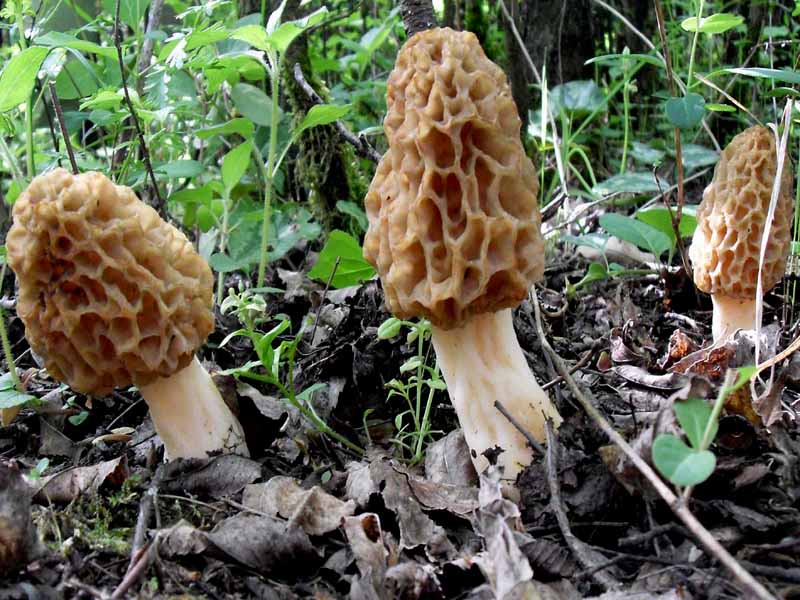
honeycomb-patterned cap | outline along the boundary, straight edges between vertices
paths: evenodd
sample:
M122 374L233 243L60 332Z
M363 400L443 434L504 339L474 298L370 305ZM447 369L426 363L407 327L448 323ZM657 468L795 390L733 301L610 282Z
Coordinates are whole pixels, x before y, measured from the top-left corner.
M74 176L62 168L36 177L13 205L13 224L7 236L7 258L19 281L17 312L25 324L27 338L33 350L41 356L52 376L69 384L77 392L103 396L116 387L134 384L144 385L159 377L166 377L186 366L215 325L212 308L213 278L209 267L182 233L161 219L155 210L141 202L130 188L114 185L105 175L93 171Z
M544 255L536 173L519 140L521 123L504 72L487 58L474 34L441 28L420 32L409 39L399 53L387 87L388 111L383 125L390 146L380 163L365 200L369 224L363 255L378 269L389 308L398 317L424 316L446 330L462 325L472 315L517 306L525 297L531 284L543 275Z
M705 190L697 212L698 223L689 252L693 267L695 285L704 292L742 299L755 298L757 290L760 248L777 169L777 152L774 134L764 126L754 126L736 135L722 153L711 183ZM763 273L763 288L766 293L782 278L790 246L793 211L792 170L788 156L784 163L779 195L766 251Z

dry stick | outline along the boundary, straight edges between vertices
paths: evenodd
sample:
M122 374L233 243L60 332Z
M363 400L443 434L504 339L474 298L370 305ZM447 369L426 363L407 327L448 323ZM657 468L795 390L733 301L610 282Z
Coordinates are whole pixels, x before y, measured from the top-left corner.
M436 27L438 26L431 0L400 0L400 7L406 33L410 37L419 32Z
M54 82L50 80L49 85L49 89L53 105L55 110L70 162L73 174L77 175L79 172L65 120L62 108L56 89Z
M596 352L596 348L594 347L585 352L584 356L568 371L572 374L581 369L589 363ZM563 382L563 377L559 376L554 379L542 385L541 387L543 391L560 383Z
M111 595L111 600L117 600L125 597L128 592L144 574L156 555L156 551L159 540L157 535L154 540L146 546L140 550L132 567L128 570L123 579Z
M747 571L735 559L702 524L689 509L661 479L650 466L613 427L594 405L570 375L563 361L551 346L544 333L538 297L534 288L530 295L534 309L537 333L542 347L552 360L574 397L588 415L609 438L613 443L617 445L688 529L708 552L727 568L750 595L760 600L778 600Z
M312 330L309 342L309 344L313 345L320 317L328 291L338 269L341 261L341 255L336 258L335 264L332 269L323 292L318 309L316 313Z
M680 224L685 199L684 194L684 171L682 158L681 137L681 133L678 127L673 127L676 158L677 180L677 210L674 214L664 195L664 200L670 214L674 231L677 239L681 241ZM676 96L676 92L672 69L669 47L667 41L664 25L663 8L660 0L654 0L656 12L658 28L664 52L664 56L671 96ZM691 275L691 270L689 267L686 274Z
M150 66L150 62L153 55L155 41L153 37L148 35L159 28L164 0L153 0L149 7L149 11L146 32L139 57L136 63L136 73L143 74ZM136 87L137 91L140 95L143 93L145 80L141 75L137 81Z
M149 175L154 191L156 198L156 203L154 207L163 217L164 211L164 202L159 190L151 164L149 152L137 115L135 108L130 97L121 45L120 10L121 0L116 0L115 5L114 30L113 34L121 76L124 98L127 105L138 136L146 169Z
M596 562L590 555L588 546L573 534L561 498L557 464L559 447L556 437L553 432L551 422L548 418L545 423L547 443L546 461L547 467L547 479L551 495L550 508L554 513L563 537L572 552L583 568L590 571L592 578L606 590L618 589L621 583L601 568L596 570Z
M357 136L348 129L341 121L337 120L335 123L336 128L342 138L354 147L358 155L377 163L381 160L381 156L370 144L363 134ZM323 100L305 79L300 65L298 62L294 67L293 72L295 80L301 87L310 100L318 104L324 104Z
M546 455L545 449L533 436L528 430L524 428L521 424L504 406L499 400L496 400L494 404L495 408L509 421L526 440L536 453L543 457Z

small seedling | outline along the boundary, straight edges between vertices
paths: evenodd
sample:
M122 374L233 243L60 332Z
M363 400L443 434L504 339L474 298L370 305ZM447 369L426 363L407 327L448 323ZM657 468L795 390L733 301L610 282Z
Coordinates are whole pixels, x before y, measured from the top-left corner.
M660 473L676 486L689 487L701 483L709 478L716 466L716 457L709 449L718 431L718 419L727 397L747 383L756 372L756 367L743 367L729 372L712 408L705 400L693 398L675 403L674 408L676 416L689 445L682 439L672 434L661 434L656 437L652 449L653 462Z

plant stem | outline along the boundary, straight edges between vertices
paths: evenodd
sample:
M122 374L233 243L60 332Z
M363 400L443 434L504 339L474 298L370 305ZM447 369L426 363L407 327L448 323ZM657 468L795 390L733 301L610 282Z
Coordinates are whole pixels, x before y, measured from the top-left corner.
M26 105L26 157L27 175L31 180L35 175L34 147L33 140L33 96L28 98ZM19 45L22 51L27 50L27 44L24 32L24 16L21 9L16 13L16 24L18 31Z
M624 174L626 169L626 165L630 131L630 125L629 121L630 117L629 94L629 80L627 77L627 68L625 74L625 80L623 88L624 125L624 134L622 156L620 168L620 174Z
M6 317L4 309L0 306L0 337L7 366L13 383L16 390L21 393L23 392L22 386L16 370L15 360L13 356L12 350L5 325L6 321Z
M687 91L691 88L697 44L700 32L699 30L704 8L704 0L699 0L699 8L696 20L696 27L692 42L686 87Z
M21 170L17 161L1 134L0 136L0 151L3 155L9 166L13 177L18 186L21 191L25 189L26 185L25 177Z
M264 207L262 221L262 230L260 256L256 287L263 287L268 251L268 244L269 228L271 217L271 202L273 182L273 172L277 147L278 122L279 114L279 88L280 62L275 51L269 51L267 54L272 67L270 71L272 107L270 125L270 136L266 172Z
M224 254L227 248L229 221L229 210L230 194L226 188L223 200L223 209L222 222L220 230L219 252ZM217 284L216 299L217 304L221 304L223 299L224 273L220 272L219 271Z

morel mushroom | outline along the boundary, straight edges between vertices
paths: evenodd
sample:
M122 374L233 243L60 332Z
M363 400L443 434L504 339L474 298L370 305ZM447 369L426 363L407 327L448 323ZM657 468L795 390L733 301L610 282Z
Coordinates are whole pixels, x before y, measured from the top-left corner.
M538 440L544 440L546 417L559 425L559 415L532 375L514 332L511 311L526 297L530 286L543 274L544 256L536 172L519 139L521 123L504 72L486 57L475 35L445 28L422 31L409 39L399 53L387 87L388 112L383 125L390 145L380 163L365 200L369 223L363 254L379 271L389 309L401 319L420 315L432 321L435 352L477 469L482 470L488 464L483 452L502 447L498 462L510 479L531 461L532 453L524 438L493 405L498 399Z
M711 184L706 188L697 212L698 223L689 252L693 267L695 285L701 290L712 295L713 307L712 332L715 343L739 329L755 329L757 290L761 244L777 170L777 154L775 137L770 130L762 126L754 126L735 136L723 152L715 169ZM780 191L765 254L762 288L765 294L782 278L790 245L794 204L791 166L788 158L784 164L780 185Z
M41 356L49 373L81 393L99 396L121 386L137 385L149 407L152 419L170 458L201 457L216 451L247 452L241 427L194 354L213 329L212 296L213 278L209 267L182 233L162 220L154 209L141 202L130 188L114 185L106 176L93 171L74 176L61 168L35 178L13 207L13 225L7 236L8 263L18 276L19 288L17 311L26 328L26 336L32 349Z

